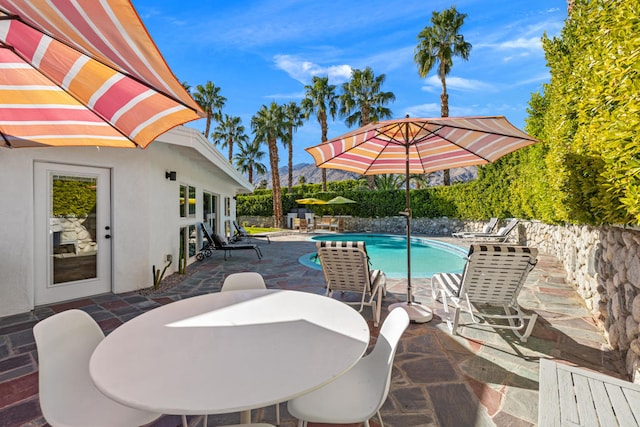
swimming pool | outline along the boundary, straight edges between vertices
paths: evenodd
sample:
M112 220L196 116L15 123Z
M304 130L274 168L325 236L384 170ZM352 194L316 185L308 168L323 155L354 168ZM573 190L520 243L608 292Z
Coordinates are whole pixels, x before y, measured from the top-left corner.
M399 278L406 277L407 262L406 255L406 236L379 234L334 234L314 237L310 240L319 241L364 241L371 261L372 268L382 270L389 278ZM429 239L411 237L411 277L425 278L439 272L462 273L466 260L467 250L457 246ZM319 261L315 259L316 252L303 255L299 259L300 263L310 268L321 269Z

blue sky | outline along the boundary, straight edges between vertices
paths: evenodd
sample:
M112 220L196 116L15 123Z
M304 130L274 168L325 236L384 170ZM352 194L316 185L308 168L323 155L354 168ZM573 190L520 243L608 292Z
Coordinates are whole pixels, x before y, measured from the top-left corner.
M432 11L441 11L453 5L450 1L396 0L343 1L271 0L257 1L133 0L134 4L145 25L177 78L194 86L213 80L227 100L224 112L241 118L250 137L250 120L263 104L300 102L313 75L328 75L330 83L339 86L348 80L351 70L371 67L376 75L386 74L386 81L381 89L395 93L396 101L389 105L394 117L439 117L441 84L434 71L425 79L420 78L413 57L419 31L429 25ZM530 94L540 90L549 77L540 40L544 33L550 36L558 35L567 16L565 0L512 1L496 0L457 0L457 11L468 14L461 32L473 47L468 62L456 57L447 81L451 116L476 115L505 115L516 127L523 128ZM320 128L313 116L294 136L294 164L314 162L303 149L320 143ZM340 117L329 124L329 139L349 131ZM203 130L204 119L186 125ZM280 152L280 165L286 165L286 154L284 148Z

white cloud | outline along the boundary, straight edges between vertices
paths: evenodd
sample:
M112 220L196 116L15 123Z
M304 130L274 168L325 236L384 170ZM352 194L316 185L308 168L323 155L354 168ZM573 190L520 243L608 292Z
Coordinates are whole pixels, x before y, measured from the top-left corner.
M268 99L301 99L305 97L305 93L303 92L296 92L292 93L279 93L268 95L263 96L263 98Z
M308 84L313 76L328 76L330 81L334 84L338 84L349 80L352 72L351 66L347 65L335 65L323 67L310 61L305 61L294 56L281 54L274 56L274 61L277 68L281 69L294 79L304 84Z
M518 49L522 49L532 51L542 50L542 46L540 37L531 37L529 38L520 38L509 40L499 43L495 44L494 47L501 50Z
M495 89L493 85L477 80L461 78L461 77L448 76L446 79L447 88L451 90L456 90L470 92L481 91L485 92L490 91L494 91ZM429 92L436 92L441 91L441 81L437 75L432 75L426 79L427 85L420 88L424 91Z
M408 114L410 118L411 117L436 117L440 116L441 110L440 104L434 103L428 103L407 107L402 115L404 116Z

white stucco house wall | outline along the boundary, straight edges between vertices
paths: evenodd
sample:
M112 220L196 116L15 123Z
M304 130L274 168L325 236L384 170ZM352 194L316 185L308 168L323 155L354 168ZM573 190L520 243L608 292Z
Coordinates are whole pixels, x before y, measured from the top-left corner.
M251 192L254 188L198 130L180 126L160 136L145 149L128 149L85 147L0 149L0 317L29 311L38 306L109 292L122 293L153 286L152 266L161 269L172 259L165 275L177 271L183 244L187 265L195 261L195 255L202 243L197 223L207 221L220 234L227 234L230 221L235 218L235 194ZM54 184L56 180L75 180L95 190L95 212L88 222L86 215L75 222L55 217L52 211ZM85 264L90 264L89 273L80 278L72 276Z

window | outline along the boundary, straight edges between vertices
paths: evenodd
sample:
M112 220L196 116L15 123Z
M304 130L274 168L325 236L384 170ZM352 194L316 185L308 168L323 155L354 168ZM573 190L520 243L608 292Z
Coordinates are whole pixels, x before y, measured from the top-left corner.
M189 217L195 218L196 214L196 188L189 185L188 190L189 201L188 206L188 211Z
M226 216L230 216L231 214L231 206L230 197L225 197L224 201L225 203L225 214Z
M185 195L187 191L187 187L184 185L180 185L179 190L180 211L180 218L184 218L188 215L186 215Z
M184 185L180 185L180 192L179 196L180 204L180 217L185 218L189 217L194 219L196 215L196 188L191 186Z
M216 213L217 209L217 196L211 193L203 192L203 215L202 222L208 224L214 232L218 232L217 221L216 222L217 217Z

